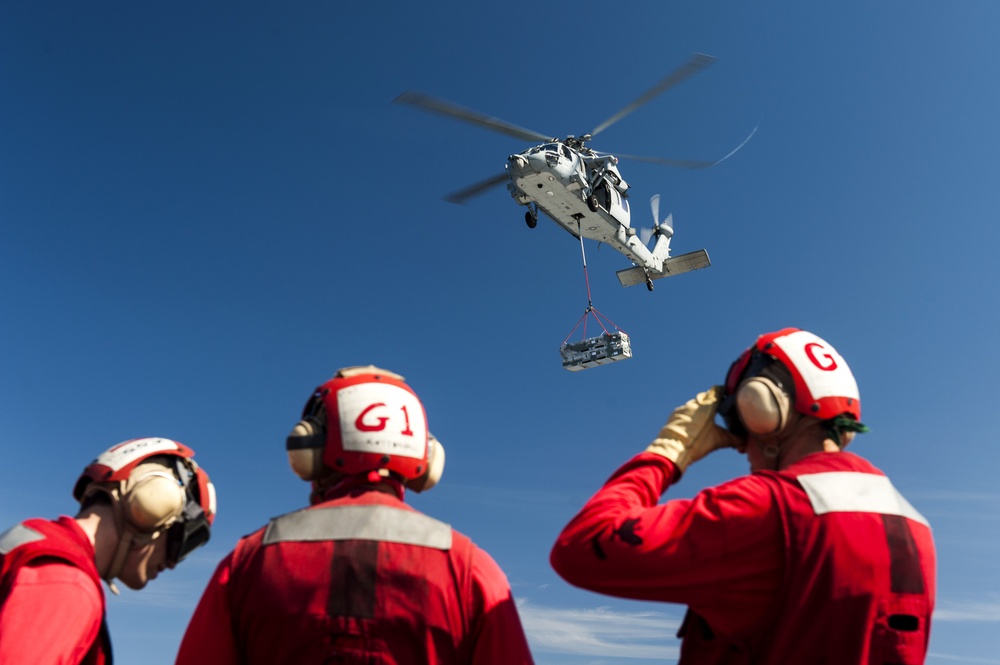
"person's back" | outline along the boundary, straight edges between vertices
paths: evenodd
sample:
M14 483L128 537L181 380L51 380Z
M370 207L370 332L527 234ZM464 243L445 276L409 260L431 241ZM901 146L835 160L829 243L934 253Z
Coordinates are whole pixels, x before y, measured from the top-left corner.
M95 560L94 548L88 536L72 517L64 516L57 520L29 519L0 534L0 663L69 661L74 663L99 664L107 661L111 646L104 625L105 601Z
M506 636L507 629L519 629L516 614L509 613L507 627L498 631L494 620L487 635L479 630L484 608L511 600L496 565L466 538L446 525L412 509L395 496L367 487L333 493L335 498L303 510L274 519L266 527L240 541L232 555L229 595L234 609L232 618L245 663L251 665L284 662L321 663L336 652L339 663L469 663L476 651L503 653L509 646L489 640ZM494 569L485 579L474 568Z
M776 665L810 663L869 665L917 665L924 662L935 596L935 551L928 523L896 490L886 476L867 461L843 450L857 432L868 431L860 421L860 399L855 380L843 359L823 340L805 331L788 329L760 337L731 367L725 386L715 386L676 410L648 449L619 468L560 534L550 557L555 570L572 584L611 595L686 604L689 608L680 632L682 665ZM658 503L659 496L701 457L726 446L746 452L752 474L698 492L695 497ZM713 423L717 411L726 421L729 432Z
M760 470L728 484L727 491L741 494L780 517L780 539L784 542L778 583L767 606L733 616L739 603L713 604L703 592L690 602L683 632L682 663L739 663L739 654L752 655L754 664L812 663L819 653L831 663L920 663L927 648L935 587L935 559L931 532L926 520L895 490L888 478L871 463L848 452L832 453L816 452L779 471ZM710 660L707 655L720 651L719 660ZM725 564L732 570L739 570L739 564Z
M28 519L0 534L0 663L79 663L97 665L111 661L111 645L104 619L105 601L101 583L102 578L116 594L115 579L138 591L165 569L175 567L191 550L207 542L215 512L214 489L205 472L193 460L194 451L182 444L162 437L128 440L104 452L85 468L72 493L82 506L75 517L63 516L56 520Z
M221 562L188 627L177 660L179 664L260 665L285 662L399 665L528 664L532 661L506 578L492 558L448 525L408 507L403 500L405 489L425 490L437 483L443 464L443 447L427 433L422 405L400 377L376 368L345 369L319 389L287 443L295 473L315 483L310 507L272 519L266 526L239 541L234 550ZM415 442L420 443L403 460L388 452L405 450Z

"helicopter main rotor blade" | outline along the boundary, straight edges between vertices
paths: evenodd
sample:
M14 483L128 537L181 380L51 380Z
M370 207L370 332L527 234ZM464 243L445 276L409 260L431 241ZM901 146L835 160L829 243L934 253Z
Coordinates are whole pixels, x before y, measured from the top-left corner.
M633 161L639 161L675 167L694 169L706 168L714 165L719 162L714 161L692 160L686 160L623 154L615 154L620 159L625 159Z
M689 61L670 74L634 101L603 122L590 132L590 136L595 136L599 133L672 87L694 74L715 62L716 58L710 55L695 53Z
M713 163L712 166L716 165L730 158L745 146L754 135L758 129L759 125L753 128L753 129L749 134L742 142L726 155Z
M461 120L526 141L537 143L549 141L553 138L512 124L500 119L458 105L451 102L415 91L407 91L398 96L393 102L409 104L425 110Z
M681 160L657 157L651 157L623 154L615 154L619 159L623 159L653 163L669 166L693 169L698 169L711 167L719 164L733 156L747 144L757 131L758 126L755 126L744 140L732 150L720 159L712 161L688 160Z
M445 200L454 203L461 204L470 198L477 196L507 180L508 176L506 171L479 182L446 196Z

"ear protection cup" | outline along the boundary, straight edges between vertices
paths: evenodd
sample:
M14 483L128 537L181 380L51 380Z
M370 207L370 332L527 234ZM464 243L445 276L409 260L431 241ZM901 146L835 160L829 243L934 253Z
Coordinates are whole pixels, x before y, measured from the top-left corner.
M126 520L139 530L146 532L156 531L170 524L180 516L186 503L185 493L177 478L165 471L152 471L134 478L127 482L123 498Z
M446 458L444 446L431 434L428 444L429 446L428 472L424 483L419 491L425 491L435 486L442 477Z
M406 481L406 487L418 493L431 489L438 483L442 476L445 463L445 451L443 445L431 434L428 441L428 469L427 473L415 479Z
M735 400L736 410L740 420L750 433L758 435L774 435L780 433L788 423L792 407L790 398L775 382L763 376L755 376L743 381L736 391Z
M311 417L296 424L286 439L286 446L289 463L294 473L304 480L318 480L327 470L323 462L323 456L326 439L326 429Z

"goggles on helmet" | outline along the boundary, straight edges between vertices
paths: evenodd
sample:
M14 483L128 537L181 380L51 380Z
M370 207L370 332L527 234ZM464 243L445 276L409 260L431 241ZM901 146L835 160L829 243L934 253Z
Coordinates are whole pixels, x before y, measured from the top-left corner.
M215 506L214 488L208 480L206 473L191 459L177 457L175 461L175 472L185 490L186 499L184 509L176 521L168 527L166 560L171 565L175 565L181 561L191 552L209 541L211 524L214 518Z
M210 526L208 517L196 502L189 499L181 517L168 528L166 559L168 564L174 566L184 559L189 553L208 542L210 538Z

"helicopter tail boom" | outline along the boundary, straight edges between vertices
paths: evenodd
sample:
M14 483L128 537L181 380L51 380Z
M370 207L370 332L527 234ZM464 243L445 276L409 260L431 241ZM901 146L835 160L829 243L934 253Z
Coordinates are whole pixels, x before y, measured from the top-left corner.
M662 233L657 235L656 241L653 247L652 254L654 261L666 261L669 259L670 249L671 234Z
M640 266L622 270L616 273L623 287L646 283L652 280L656 280L703 268L709 267L711 262L705 249L695 251L664 260L662 273L650 271Z

